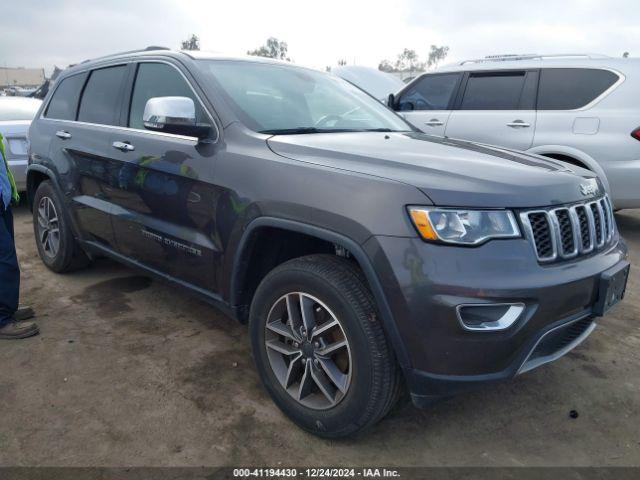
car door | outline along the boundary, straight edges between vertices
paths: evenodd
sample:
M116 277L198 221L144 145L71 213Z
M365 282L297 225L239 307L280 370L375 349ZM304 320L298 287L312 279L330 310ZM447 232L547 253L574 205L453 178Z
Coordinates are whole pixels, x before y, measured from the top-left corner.
M447 137L468 140L507 147L512 149L523 150L530 148L533 142L536 120L535 100L536 96L538 74L537 70L509 70L505 71L477 71L466 74L453 111L450 116L445 131Z
M423 132L435 135L444 136L452 105L463 74L459 72L426 74L413 81L398 94L395 101L395 109L410 123Z
M111 221L111 205L109 182L110 173L114 167L111 146L112 126L119 120L121 100L127 68L125 64L100 68L64 79L54 93L45 113L46 123L51 135L50 157L65 195L69 198L70 210L80 235L84 241L108 248L114 248L114 234Z
M221 249L216 234L214 221L216 200L216 191L213 185L214 159L218 145L211 139L200 142L197 138L146 130L143 123L143 114L147 101L151 98L173 96L193 98L196 108L196 118L201 122L215 124L192 86L177 65L158 61L145 61L135 64L127 95L128 100L121 119L122 128L116 131L111 148L118 161L117 173L112 182L115 209L113 219L118 250L128 258L146 267L197 287L216 292L214 265L218 260Z

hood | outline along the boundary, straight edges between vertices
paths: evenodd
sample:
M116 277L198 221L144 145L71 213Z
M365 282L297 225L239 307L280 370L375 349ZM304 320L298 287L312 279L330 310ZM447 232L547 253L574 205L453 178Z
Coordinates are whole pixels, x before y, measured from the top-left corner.
M412 132L400 133L357 132L351 133L337 133L273 136L266 141L276 154L292 159L359 173L381 177L415 186L428 196L436 206L513 208L547 206L585 200L582 191L604 191L593 172L557 161L506 149ZM591 189L583 188L590 183Z

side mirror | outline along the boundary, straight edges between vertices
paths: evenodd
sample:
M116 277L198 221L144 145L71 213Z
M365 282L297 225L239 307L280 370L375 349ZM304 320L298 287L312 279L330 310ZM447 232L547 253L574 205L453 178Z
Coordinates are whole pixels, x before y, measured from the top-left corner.
M388 107L392 109L392 110L396 110L396 101L395 96L392 92L391 94L389 94L387 102Z
M161 132L196 137L200 139L205 138L211 132L211 125L207 124L198 124L196 121L196 114L194 101L191 98L174 96L172 97L152 97L146 103L143 115L143 123L146 129Z

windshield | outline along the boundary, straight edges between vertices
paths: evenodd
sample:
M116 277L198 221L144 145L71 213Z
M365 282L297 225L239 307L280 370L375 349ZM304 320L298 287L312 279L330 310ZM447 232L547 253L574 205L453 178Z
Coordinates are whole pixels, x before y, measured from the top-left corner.
M400 79L388 73L373 68L358 66L345 66L332 69L331 73L343 79L367 92L384 103L386 103L389 94L394 94L400 91L406 85Z
M410 126L376 100L342 79L316 71L291 66L243 61L228 61L202 60L206 71L219 86L238 117L248 128L262 133L279 134L336 132L347 131L411 131Z
M0 100L0 121L10 121L33 120L34 117L40 105L40 101L32 101L21 99L15 99L10 97Z

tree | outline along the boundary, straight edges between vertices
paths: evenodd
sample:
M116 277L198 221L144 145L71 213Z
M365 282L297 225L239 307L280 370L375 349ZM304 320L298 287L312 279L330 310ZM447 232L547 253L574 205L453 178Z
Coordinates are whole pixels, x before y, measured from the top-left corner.
M431 45L429 54L428 55L427 65L430 69L432 67L437 69L439 62L445 59L448 54L449 50L449 46L443 46L439 47L435 45Z
M281 41L274 37L267 38L266 44L262 46L257 49L247 52L248 55L279 59L281 60L292 61L287 55L288 50L288 46L286 42Z
M624 52L622 56L624 58L628 58L629 56L629 52Z
M395 66L398 71L407 71L412 72L424 69L424 63L419 61L418 55L414 50L405 48L402 53L398 55Z
M194 34L192 34L188 39L181 42L182 50L200 50L200 41L198 36Z
M394 72L397 70L396 69L392 63L388 60L382 60L378 66L378 70L385 72Z

